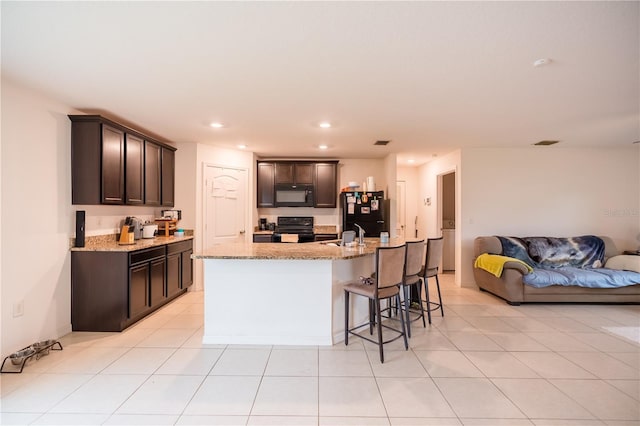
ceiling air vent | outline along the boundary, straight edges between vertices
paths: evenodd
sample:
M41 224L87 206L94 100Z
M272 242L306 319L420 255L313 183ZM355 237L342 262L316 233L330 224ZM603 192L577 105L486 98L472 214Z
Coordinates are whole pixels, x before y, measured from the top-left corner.
M533 144L533 145L540 146L547 146L556 144L560 141L556 140L543 140Z
M389 144L391 142L388 140L379 140L375 142L374 145L381 146L385 146Z

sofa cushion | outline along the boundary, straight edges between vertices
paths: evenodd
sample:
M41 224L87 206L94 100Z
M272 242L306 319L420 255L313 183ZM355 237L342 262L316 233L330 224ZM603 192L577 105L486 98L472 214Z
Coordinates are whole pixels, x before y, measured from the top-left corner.
M608 259L605 266L610 269L623 270L632 271L640 273L640 256L636 255L618 255Z

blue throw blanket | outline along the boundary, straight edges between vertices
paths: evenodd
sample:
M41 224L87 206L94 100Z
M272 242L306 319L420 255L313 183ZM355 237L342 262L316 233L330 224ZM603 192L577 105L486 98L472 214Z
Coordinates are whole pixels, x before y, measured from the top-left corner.
M590 287L591 288L612 288L640 284L640 273L629 271L614 270L597 267L604 263L604 257L605 245L603 240L596 236L589 235L569 238L537 237L520 238L516 237L498 237L501 242L504 256L514 257L528 264L533 268L533 272L522 276L523 283L539 288L553 285Z
M640 284L640 273L629 271L615 270L603 268L586 268L565 267L552 269L534 268L533 272L522 276L522 283L538 288L554 285L587 287L592 288L613 288L626 286Z

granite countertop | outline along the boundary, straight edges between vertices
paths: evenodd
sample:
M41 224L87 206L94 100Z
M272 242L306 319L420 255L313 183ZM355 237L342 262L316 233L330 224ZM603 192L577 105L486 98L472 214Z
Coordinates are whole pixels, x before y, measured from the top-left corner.
M381 244L379 238L365 238L365 246L345 247L330 245L331 241L299 244L293 243L246 243L215 245L206 249L200 253L193 254L192 259L260 259L283 260L339 260L350 259L374 254L377 247L384 246L395 246L404 244L405 240L400 238L392 238L389 243Z
M100 239L89 241L86 243L85 247L71 247L70 251L98 251L127 252L160 246L187 240L191 240L195 237L191 236L177 237L171 236L167 237L163 236L158 236L152 239L142 239L136 240L134 244L128 245L120 245L116 239Z

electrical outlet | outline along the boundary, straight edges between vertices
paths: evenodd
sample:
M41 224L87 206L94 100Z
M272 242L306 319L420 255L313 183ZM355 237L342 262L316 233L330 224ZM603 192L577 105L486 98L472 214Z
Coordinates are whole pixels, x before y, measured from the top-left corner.
M21 300L13 305L13 317L19 317L23 315L24 313L24 300Z

